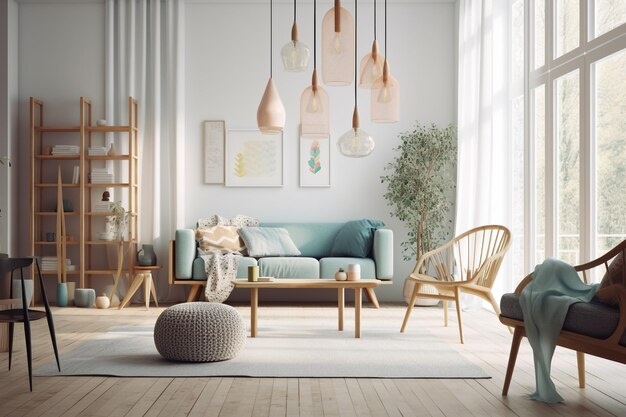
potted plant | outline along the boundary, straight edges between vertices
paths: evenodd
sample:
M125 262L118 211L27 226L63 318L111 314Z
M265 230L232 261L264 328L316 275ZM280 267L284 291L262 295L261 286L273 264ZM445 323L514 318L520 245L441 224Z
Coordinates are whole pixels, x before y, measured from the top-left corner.
M387 191L384 196L392 210L390 214L404 223L408 230L407 240L401 243L404 261L417 260L423 254L435 248L447 238L445 223L451 224L452 220L446 217L452 207L452 193L455 187L455 180L452 168L457 156L456 145L456 129L452 124L442 129L434 124L427 126L416 123L414 130L400 134L400 145L394 149L397 153L393 161L385 167L386 175L381 176L381 182L387 184ZM404 296L408 303L413 287L413 283L405 280ZM432 305L431 299L418 299L418 303ZM429 291L425 287L421 291Z
M129 213L123 208L122 204L118 201L109 203L110 210L113 215L107 216L108 230L109 226L114 233L118 244L117 247L117 259L118 261L116 273L114 280L114 285L109 296L110 303L112 302L114 293L119 281L124 261L124 241L127 233Z

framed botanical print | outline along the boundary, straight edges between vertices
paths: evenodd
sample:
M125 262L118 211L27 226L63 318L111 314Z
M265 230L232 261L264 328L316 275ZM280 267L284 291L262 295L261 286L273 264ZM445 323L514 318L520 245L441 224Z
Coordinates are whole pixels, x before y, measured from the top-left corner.
M264 135L258 130L234 130L228 130L228 136L226 144L226 186L231 187L283 187L283 139L282 134L270 135Z
M225 180L225 127L225 121L222 120L204 121L204 182L207 184L224 184Z
M300 187L330 187L330 138L307 138L301 137L300 140Z

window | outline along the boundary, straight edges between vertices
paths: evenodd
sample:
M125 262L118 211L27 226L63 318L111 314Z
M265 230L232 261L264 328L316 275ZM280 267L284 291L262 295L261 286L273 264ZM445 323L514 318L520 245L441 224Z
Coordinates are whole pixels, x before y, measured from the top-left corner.
M593 89L595 105L593 109L593 133L595 137L595 183L596 223L595 253L600 254L604 253L626 238L626 194L625 190L626 174L626 118L623 113L626 108L626 50L623 50L593 64Z
M546 257L556 257L573 264L598 257L626 237L626 114L626 0L527 0L527 10L531 19L526 35L527 56L532 59L524 64L527 72L526 113L528 117L525 160L527 183L525 223L527 263L527 272Z

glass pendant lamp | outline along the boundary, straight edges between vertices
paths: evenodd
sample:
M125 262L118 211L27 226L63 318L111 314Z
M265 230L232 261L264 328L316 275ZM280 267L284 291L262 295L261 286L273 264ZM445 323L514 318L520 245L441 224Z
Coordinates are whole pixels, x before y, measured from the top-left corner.
M272 78L273 73L272 56L272 44L273 38L272 34L273 26L273 0L270 0L270 77L257 111L257 122L259 130L264 134L278 134L282 132L284 127L286 118L284 106Z
M339 139L337 145L339 150L344 156L353 157L364 157L370 155L374 149L375 145L373 138L366 132L360 129L358 106L357 101L358 97L357 84L355 81L354 88L354 93L355 103L352 121L352 128L342 135ZM358 20L357 7L358 0L355 0L355 28L356 30ZM356 56L355 54L353 63L354 77L356 78L357 67ZM354 41L354 49L357 50L357 41L355 36Z
M340 0L334 0L334 6L324 16L322 24L322 77L324 84L328 85L337 86L350 85L353 80L352 64L355 52L354 47L354 40L355 36L354 27L354 21L348 10L342 7Z
M365 55L362 59L360 65L360 71L359 86L362 88L371 88L374 81L378 79L382 74L384 57L379 52L377 38L377 9L376 0L374 0L374 38L371 52Z
M284 45L281 51L281 54L285 70L293 72L305 71L307 69L310 56L309 48L304 44L298 40L298 30L296 21L297 11L296 0L294 0L294 4L293 8L294 12L294 19L291 32L291 41Z
M304 90L301 96L300 109L301 133L301 137L308 137L327 138L331 135L329 125L330 117L329 98L327 93L318 83L316 61L316 0L314 0L314 17L313 21L314 29L314 40L313 55L314 59L312 81L311 85Z
M400 121L400 87L399 83L391 74L387 58L385 58L383 66L383 74L372 84L371 99L371 121L378 123L394 123ZM385 0L385 55L387 55L387 0Z

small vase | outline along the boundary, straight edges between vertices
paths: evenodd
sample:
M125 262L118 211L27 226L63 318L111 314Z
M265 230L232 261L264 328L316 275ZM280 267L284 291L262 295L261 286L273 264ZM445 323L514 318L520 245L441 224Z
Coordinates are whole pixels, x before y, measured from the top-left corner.
M156 255L154 251L153 245L144 244L141 249L137 254L137 260L140 266L156 266L157 262Z
M74 299L76 284L75 282L71 282L69 281L65 284L67 284L68 300L68 305L73 305L74 303Z
M107 295L103 293L103 295L96 298L96 307L99 309L108 309L110 305L110 301Z
M20 299L15 308L22 308L22 292L21 279L13 279L12 288L13 293L12 298ZM26 297L27 306L30 306L33 295L34 283L32 279L25 279L24 282Z
M59 307L66 307L68 304L68 292L67 283L59 283L57 284L56 295L56 305Z
M353 281L360 280L361 278L361 272L360 265L358 264L349 264L347 272L347 280L349 281Z

